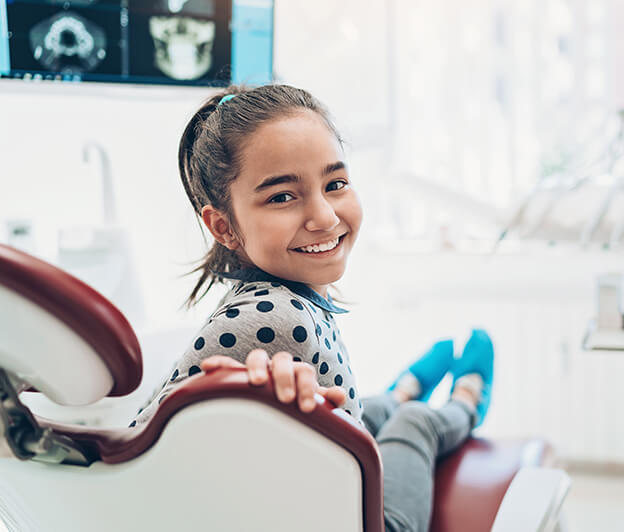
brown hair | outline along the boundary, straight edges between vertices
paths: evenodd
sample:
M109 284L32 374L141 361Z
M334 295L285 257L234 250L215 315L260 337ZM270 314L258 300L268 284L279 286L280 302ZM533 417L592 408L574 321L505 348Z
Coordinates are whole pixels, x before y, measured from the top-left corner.
M180 141L178 157L180 175L186 192L199 220L203 206L208 204L226 214L233 229L237 228L231 207L230 186L239 174L242 148L247 138L263 123L286 116L301 109L311 110L319 114L342 145L342 140L323 105L305 90L285 85L272 84L253 88L233 85L204 102L186 126ZM240 267L237 253L215 241L200 263L189 273L201 272L200 278L186 301L187 308L196 304L216 282L224 282L221 273L232 272ZM225 95L234 95L234 97L220 103ZM199 291L208 283L203 293L198 296Z

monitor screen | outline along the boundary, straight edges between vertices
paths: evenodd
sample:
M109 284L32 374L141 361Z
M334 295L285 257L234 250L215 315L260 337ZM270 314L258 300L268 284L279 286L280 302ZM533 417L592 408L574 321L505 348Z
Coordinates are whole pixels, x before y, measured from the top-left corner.
M188 85L226 85L230 82L256 84L268 83L272 78L273 19L273 0L0 0L0 77L29 80L80 81Z

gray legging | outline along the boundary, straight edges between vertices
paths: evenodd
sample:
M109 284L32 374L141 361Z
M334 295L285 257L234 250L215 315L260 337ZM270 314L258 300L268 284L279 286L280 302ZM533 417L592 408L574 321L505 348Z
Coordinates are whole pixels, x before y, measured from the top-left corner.
M400 404L388 394L363 399L363 421L379 445L384 471L384 512L386 532L428 532L430 523L433 499L433 478L436 458L451 452L465 441L476 421L475 411L463 403L452 400L438 410L431 409L427 404L417 401L410 401Z

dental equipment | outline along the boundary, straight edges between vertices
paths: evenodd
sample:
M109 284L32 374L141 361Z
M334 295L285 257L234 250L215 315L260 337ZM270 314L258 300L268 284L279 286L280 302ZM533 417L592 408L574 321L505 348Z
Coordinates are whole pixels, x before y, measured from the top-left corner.
M153 418L140 428L105 429L62 424L36 416L20 401L20 393L41 393L62 405L90 404L107 395L124 396L137 387L142 375L141 349L129 323L111 303L86 284L54 266L8 246L0 245L0 518L11 532L84 531L257 530L315 532L322 530L383 532L383 479L379 451L372 436L344 412L317 395L317 407L311 414L303 414L296 405L277 402L271 385L251 387L245 370L224 370L191 376L163 400ZM560 511L571 481L563 471L542 467L551 457L549 447L540 440L501 443L472 438L461 449L437 463L432 532L550 532L559 526Z
M60 228L58 234L57 265L95 288L112 301L137 325L141 325L145 319L145 310L140 285L134 264L130 236L125 228L118 224L118 220L110 160L106 150L96 141L89 141L83 146L82 156L85 163L98 166L96 175L101 184L101 197L79 199L94 205L101 204L101 221L91 219Z
M617 113L617 123L615 133L595 157L588 157L582 144L567 163L567 168L540 180L520 202L501 231L494 245L494 252L502 240L506 238L513 228L521 224L530 206L535 205L539 198L546 196L546 201L540 207L531 224L524 232L524 237L534 236L545 224L557 204L568 194L579 189L585 185L608 179L611 183L598 207L591 215L580 231L579 240L582 248L587 248L607 214L617 193L621 192L624 185L624 177L618 167L624 155L624 109ZM609 245L615 245L621 235L624 221L615 223L608 241ZM599 131L599 135L604 135L604 131ZM606 130L608 124L604 124Z
M590 350L624 351L624 274L613 273L599 276L597 280L597 292L596 296L597 306L597 317L591 321L583 341L583 349Z

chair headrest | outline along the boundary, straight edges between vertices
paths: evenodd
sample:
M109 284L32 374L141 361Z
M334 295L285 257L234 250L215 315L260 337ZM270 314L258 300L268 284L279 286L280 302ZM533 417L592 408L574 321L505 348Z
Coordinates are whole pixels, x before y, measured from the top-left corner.
M14 248L0 244L0 331L0 365L48 395L58 394L60 384L65 382L56 375L38 374L37 379L29 379L42 367L57 358L58 373L74 373L73 380L81 379L89 385L90 374L78 374L78 371L89 372L91 368L105 368L99 378L101 390L98 395L124 396L138 387L142 377L142 358L139 344L133 329L120 311L108 300L88 285L57 267ZM85 400L62 395L64 404L86 404ZM38 343L32 339L43 338Z

